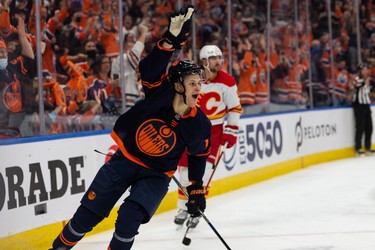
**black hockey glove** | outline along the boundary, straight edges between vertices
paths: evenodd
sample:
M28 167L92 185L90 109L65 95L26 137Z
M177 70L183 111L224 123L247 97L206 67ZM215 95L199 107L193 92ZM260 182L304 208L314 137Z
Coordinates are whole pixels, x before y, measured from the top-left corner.
M191 22L192 22L191 18L194 12L194 8L193 6L189 6L185 11L181 11L173 14L169 17L169 23L167 31L164 33L162 37L164 38L166 42L172 45L175 49L179 50L181 49L183 45L185 45L191 30Z
M187 191L189 195L188 202L186 204L188 211L188 213L192 215L192 217L196 217L201 215L199 211L204 212L206 206L205 191L203 187L202 188L202 183L196 183L187 187Z

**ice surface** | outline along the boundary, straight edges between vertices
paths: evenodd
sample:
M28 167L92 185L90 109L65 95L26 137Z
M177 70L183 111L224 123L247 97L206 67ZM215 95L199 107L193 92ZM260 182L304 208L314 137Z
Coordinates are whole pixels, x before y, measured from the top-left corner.
M375 157L365 157L363 158L353 158L321 164L304 169L235 191L208 199L205 214L230 247L234 250L375 250ZM191 238L191 246L183 246L182 239L186 228L177 230L173 220L177 210L173 210L153 217L149 223L141 226L132 250L218 250L226 248L206 222L202 218L197 228L189 232L187 237ZM83 239L74 249L81 250L105 250L114 232L110 231Z

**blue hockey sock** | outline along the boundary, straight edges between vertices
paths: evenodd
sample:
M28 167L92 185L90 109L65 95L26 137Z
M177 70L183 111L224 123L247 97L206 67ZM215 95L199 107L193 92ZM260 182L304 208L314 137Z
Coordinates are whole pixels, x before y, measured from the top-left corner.
M111 241L108 249L113 250L130 250L134 242L135 235L139 234L138 233L138 229L140 225L146 216L147 214L143 207L133 201L127 200L121 206L118 212L118 217L116 223L116 228Z

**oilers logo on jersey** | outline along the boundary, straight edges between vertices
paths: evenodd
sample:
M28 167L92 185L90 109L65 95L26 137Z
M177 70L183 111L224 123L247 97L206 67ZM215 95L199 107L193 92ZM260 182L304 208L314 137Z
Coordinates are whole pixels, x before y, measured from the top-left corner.
M175 132L168 127L163 120L157 119L149 119L140 125L136 133L136 140L138 148L144 153L151 156L157 157L162 156L170 152L174 147L176 143L176 136Z

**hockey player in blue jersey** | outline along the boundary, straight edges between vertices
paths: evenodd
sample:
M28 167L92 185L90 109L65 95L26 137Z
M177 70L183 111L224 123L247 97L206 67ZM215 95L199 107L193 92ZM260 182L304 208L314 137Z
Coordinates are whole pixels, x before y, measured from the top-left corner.
M171 16L168 29L161 39L149 54L140 62L139 67L142 83L145 93L145 98L117 119L111 135L120 148L107 163L102 166L82 199L81 204L72 218L53 243L53 249L71 249L88 232L108 215L115 204L125 191L131 187L129 196L124 200L119 209L114 233L108 248L112 250L131 248L140 225L149 221L155 212L167 192L172 177L177 168L177 164L185 148L188 152L189 170L189 178L192 183L187 189L189 193L188 212L193 215L200 215L199 210L204 211L206 206L202 183L206 160L210 152L210 136L211 124L207 117L196 105L197 99L200 92L202 79L202 69L198 65L188 61L178 61L172 64L167 72L167 68L170 59L175 49L181 49L188 37L192 15L194 11L194 7L188 7L185 12L180 12Z

